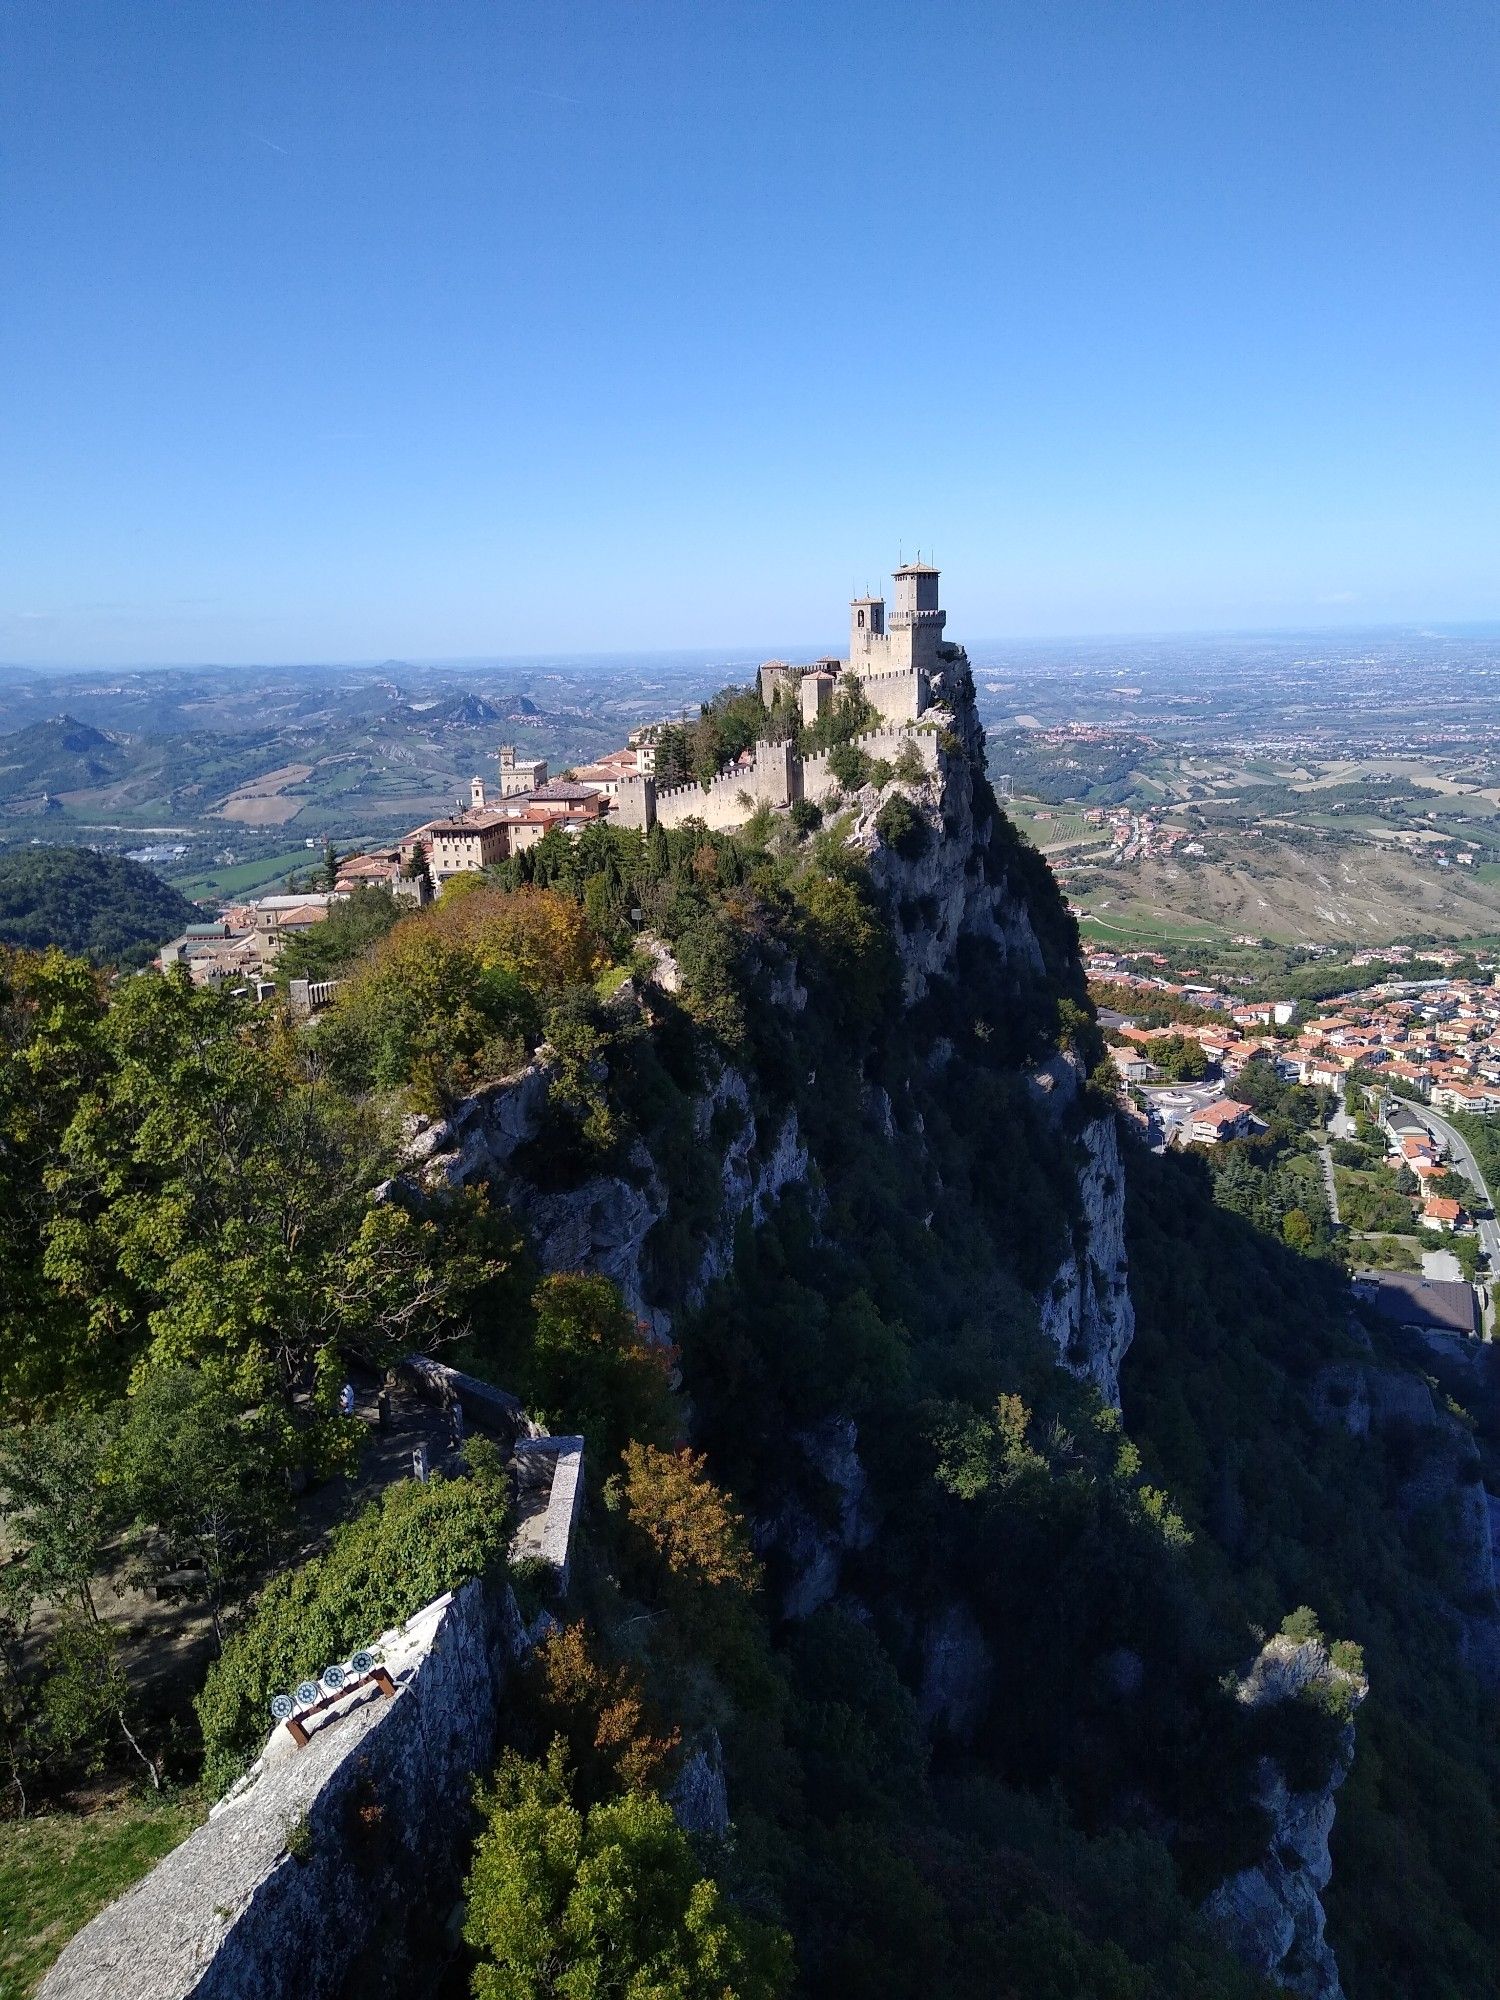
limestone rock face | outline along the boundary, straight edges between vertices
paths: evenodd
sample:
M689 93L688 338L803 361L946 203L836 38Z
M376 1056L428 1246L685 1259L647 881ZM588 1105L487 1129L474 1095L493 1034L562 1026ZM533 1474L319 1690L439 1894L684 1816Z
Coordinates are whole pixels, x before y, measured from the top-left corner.
M647 1321L663 1339L670 1335L670 1317L653 1311L645 1297L642 1262L645 1239L666 1209L666 1194L645 1147L635 1147L630 1164L640 1172L638 1183L616 1176L594 1176L574 1189L542 1194L516 1174L502 1182L507 1201L524 1224L538 1262L546 1271L593 1271L614 1281L635 1318Z
M1094 1383L1105 1400L1115 1408L1120 1407L1119 1368L1134 1335L1135 1313L1128 1286L1128 1264L1124 1236L1124 1172L1115 1117L1111 1114L1085 1122L1080 1132L1079 1193L1083 1215L1071 1248L1040 1302L1042 1328L1056 1347L1063 1366Z
M852 842L868 854L873 878L892 921L908 1005L922 999L935 978L955 976L959 943L966 937L986 939L996 947L1010 973L1023 985L1046 977L1044 955L1027 905L986 869L984 848L990 832L976 808L975 775L983 770L983 741L967 659L956 649L933 687L936 707L928 712L946 744L936 774L921 783L897 787L924 813L931 835L921 856L907 860L881 842L876 825L878 795L863 796ZM1135 1332L1124 1240L1124 1172L1115 1117L1111 1114L1084 1123L1077 1137L1079 1218L1069 1250L1038 1302L1043 1327L1064 1366L1095 1384L1109 1404L1119 1407L1119 1366ZM1033 1078L1037 1097L1058 1130L1060 1144L1069 1142L1083 1082L1073 1058L1059 1052Z
M678 1823L685 1832L720 1840L728 1836L731 1825L721 1742L716 1730L709 1730L704 1739L686 1759L667 1797Z
M1344 1428L1351 1436L1364 1437L1396 1424L1427 1432L1437 1427L1438 1415L1430 1387L1419 1375L1402 1370L1375 1367L1359 1361L1326 1364L1313 1380L1310 1397L1313 1411L1321 1426Z
M428 1187L457 1187L504 1167L519 1146L536 1137L556 1070L543 1050L517 1074L482 1086L441 1120L409 1119L403 1147L408 1170L417 1172Z
M1328 1783L1313 1790L1294 1791L1276 1760L1263 1757L1258 1770L1257 1803L1269 1818L1270 1834L1262 1860L1219 1883L1202 1908L1242 1961L1304 2000L1344 2000L1336 1959L1325 1937L1325 1913L1320 1896L1333 1875L1329 1840L1335 1817L1334 1793L1347 1775L1354 1755L1354 1726L1343 1727ZM1317 1682L1340 1681L1355 1704L1364 1697L1364 1683L1334 1666L1319 1641L1295 1641L1279 1634L1264 1646L1237 1689L1237 1698L1249 1707L1260 1707L1297 1699Z
M835 1518L830 1523L827 1506L813 1510L795 1490L787 1493L775 1514L754 1523L753 1538L758 1554L775 1555L781 1579L780 1598L782 1616L792 1620L805 1619L831 1601L838 1591L844 1554L869 1546L877 1526L868 1495L867 1477L859 1457L857 1426L849 1417L833 1417L793 1437L807 1471L823 1482Z
M1402 1482L1397 1499L1401 1513L1408 1522L1424 1514L1438 1519L1459 1573L1459 1589L1448 1607L1465 1665L1490 1688L1500 1684L1500 1578L1491 1498L1484 1489L1481 1457L1469 1430L1437 1402L1428 1383L1417 1372L1360 1362L1344 1362L1325 1365L1313 1380L1309 1397L1316 1420L1360 1439L1398 1431L1417 1441L1414 1468Z
M543 1049L525 1071L477 1092L439 1124L414 1121L407 1145L408 1173L427 1188L456 1188L474 1180L491 1179L524 1226L539 1264L548 1271L594 1271L617 1284L630 1311L664 1342L672 1337L673 1313L648 1299L644 1262L646 1238L668 1211L668 1193L649 1151L638 1141L628 1160L629 1175L596 1175L574 1188L543 1192L515 1170L513 1155L540 1132L555 1071ZM694 1104L694 1140L710 1153L716 1116L729 1107L738 1113L734 1132L717 1159L722 1198L714 1228L701 1239L697 1266L684 1291L684 1304L696 1307L711 1284L730 1268L738 1223L748 1211L758 1225L785 1188L807 1182L811 1164L795 1111L789 1111L764 1145L744 1075L726 1064Z
M990 939L1020 976L1041 979L1046 971L1041 948L1024 902L986 876L983 848L989 828L976 822L973 776L983 769L983 743L967 661L959 653L933 685L934 704L923 720L937 728L945 745L936 773L920 781L895 786L921 811L931 835L921 855L907 859L882 843L874 824L881 796L871 789L862 795L851 841L869 857L873 881L891 915L907 1003L922 999L935 977L952 976L959 940L966 935Z

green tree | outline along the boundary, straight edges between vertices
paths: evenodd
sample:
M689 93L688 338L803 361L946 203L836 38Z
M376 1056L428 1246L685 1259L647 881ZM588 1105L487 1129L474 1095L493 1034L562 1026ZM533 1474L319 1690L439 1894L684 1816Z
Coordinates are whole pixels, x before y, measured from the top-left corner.
M159 1765L144 1748L128 1717L130 1692L113 1631L97 1619L75 1614L65 1617L47 1643L39 1703L40 1715L50 1743L69 1757L86 1757L97 1770L114 1729L145 1769L154 1790L161 1789Z
M319 981L338 977L370 955L377 943L399 922L403 910L389 890L361 885L345 902L332 904L324 920L290 936L276 962L277 981L284 986L296 977Z
M148 1373L134 1395L111 1454L110 1476L135 1514L139 1541L137 1571L147 1577L177 1572L197 1572L221 1644L225 1602L275 1550L290 1516L291 1474L305 1459L307 1442L274 1394L248 1409L218 1369L181 1368Z
M116 996L104 1023L111 1064L76 1109L51 1177L57 1208L48 1225L44 1270L71 1312L69 1370L101 1372L118 1383L147 1352L158 1367L194 1366L218 1359L242 1370L246 1397L259 1393L265 1364L274 1364L284 1387L306 1381L318 1357L339 1341L378 1363L463 1329L477 1292L504 1270L506 1259L483 1198L465 1194L446 1210L416 1213L377 1194L388 1172L392 1139L372 1110L353 1105L307 1062L305 1045L275 1016L174 976L135 981Z
M467 1887L466 1938L481 1956L471 1983L477 2000L655 2000L777 2000L791 1982L791 1947L784 1935L736 1912L712 1878L701 1876L692 1846L661 1799L638 1791L582 1812L573 1804L558 1744L545 1767L508 1756L484 1805L485 1821Z
M884 802L876 816L875 827L882 840L902 858L909 861L919 860L927 851L931 842L931 832L926 821L910 800L900 793L895 793Z
M830 751L828 759L829 772L845 792L856 792L869 782L872 768L870 758L852 742L841 742Z
M1158 1066L1165 1077L1174 1081L1200 1081L1207 1075L1208 1059L1200 1043L1190 1037L1174 1035L1152 1039L1149 1050L1150 1059Z
M50 1422L38 1422L0 1434L0 1521L4 1522L12 1552L5 1579L13 1596L72 1611L92 1621L98 1617L95 1590L105 1551L122 1523L121 1498L106 1474L118 1427L118 1412L112 1410L95 1416L81 1412Z
M13 1781L21 1783L25 1738L39 1727L46 1741L68 1755L99 1754L112 1727L144 1767L154 1788L160 1788L160 1771L128 1719L129 1691L118 1657L116 1637L101 1617L95 1592L108 1546L121 1521L121 1499L107 1475L118 1419L114 1413L35 1424L0 1437L0 1516L15 1551L2 1580L9 1645L5 1695ZM61 1615L42 1652L40 1698L33 1713L18 1653L33 1605L45 1603Z
M632 1438L664 1443L676 1428L669 1391L670 1350L651 1342L627 1311L616 1288L607 1279L590 1273L554 1274L543 1281L534 1295L535 1326L518 1385L528 1408L555 1429L576 1428L584 1433L596 1462L613 1463Z
M55 1208L53 1181L63 1138L82 1100L95 1089L108 1064L103 981L90 967L57 951L36 955L0 948L0 1407L32 1413L67 1387L74 1396L89 1394L94 1372L83 1328L82 1304L63 1299L45 1275L44 1256Z

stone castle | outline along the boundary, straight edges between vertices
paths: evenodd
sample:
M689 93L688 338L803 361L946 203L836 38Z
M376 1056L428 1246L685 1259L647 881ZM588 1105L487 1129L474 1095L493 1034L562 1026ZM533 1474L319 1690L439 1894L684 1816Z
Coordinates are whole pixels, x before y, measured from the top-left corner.
M888 620L885 599L867 595L851 602L848 658L822 657L804 665L768 660L759 670L760 695L769 709L777 699L796 701L803 724L811 726L849 690L857 689L880 717L879 724L854 740L872 758L892 759L909 743L914 745L926 771L936 770L936 732L918 727L931 704L931 684L947 651L942 640L947 615L939 606L939 569L917 562L894 571L895 603ZM784 808L803 798L818 803L839 788L828 768L828 755L801 757L789 741L758 743L753 756L720 773L707 788L696 782L662 787L648 768L620 779L615 800L618 823L642 829L697 819L718 830L736 827L760 807Z

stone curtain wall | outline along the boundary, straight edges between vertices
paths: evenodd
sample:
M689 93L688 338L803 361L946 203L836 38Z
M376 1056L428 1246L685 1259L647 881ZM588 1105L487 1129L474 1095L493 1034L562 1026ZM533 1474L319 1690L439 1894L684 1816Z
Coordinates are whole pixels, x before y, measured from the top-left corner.
M713 830L731 831L741 827L759 805L783 808L801 798L819 802L838 786L829 774L827 753L800 760L789 743L757 745L755 764L720 773L706 789L697 782L660 788L650 776L622 780L616 797L616 824L645 831L656 823L675 827L697 819ZM908 741L916 744L925 772L937 772L939 763L934 731L913 727L919 714L927 712L928 692L925 676L902 672L858 677L860 686L885 719L879 727L853 739L871 758L894 760Z
M864 733L854 739L855 745L873 760L895 761L907 744L914 744L926 773L936 773L939 755L936 731L918 730L906 725L889 725ZM819 804L840 787L828 768L830 752L802 760L800 796Z
M456 1897L470 1832L467 1805L473 1775L488 1769L494 1749L498 1695L508 1661L523 1643L513 1606L494 1607L477 1579L425 1608L381 1644L399 1692L389 1701L364 1688L321 1717L303 1751L278 1727L254 1770L214 1808L209 1820L69 1943L39 1988L41 2000L322 2000L353 1989L377 1999L417 1990L442 1952L442 1929Z
M754 764L747 768L735 767L718 775L706 790L697 782L655 790L655 819L664 825L672 827L697 818L713 829L728 830L742 825L754 809L763 804L775 807L789 805L796 796L796 759L790 743L761 743L757 745ZM752 803L747 810L744 801L747 796Z
M857 686L887 723L915 722L928 706L927 675L915 669L897 669L880 672L858 672Z

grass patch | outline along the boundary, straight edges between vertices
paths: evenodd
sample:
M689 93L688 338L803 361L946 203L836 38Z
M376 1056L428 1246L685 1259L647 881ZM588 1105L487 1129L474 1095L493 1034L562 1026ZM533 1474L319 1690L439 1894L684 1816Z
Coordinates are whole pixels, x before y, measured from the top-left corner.
M309 849L300 842L295 848L256 860L200 873L186 879L174 881L173 886L191 898L217 894L227 895L244 894L283 880L290 873L304 874L310 868L319 866L322 860L322 848Z
M1147 910L1126 905L1117 914L1112 908L1108 917L1096 915L1085 908L1078 907L1079 928L1083 936L1105 943L1128 941L1139 945L1212 944L1225 942L1227 934L1223 928L1201 919L1181 918L1171 921L1160 919Z
M155 1802L129 1796L89 1814L55 1814L0 1824L0 2000L26 2000L70 1938L103 1908L143 1876L205 1817L203 1808L195 1799Z

